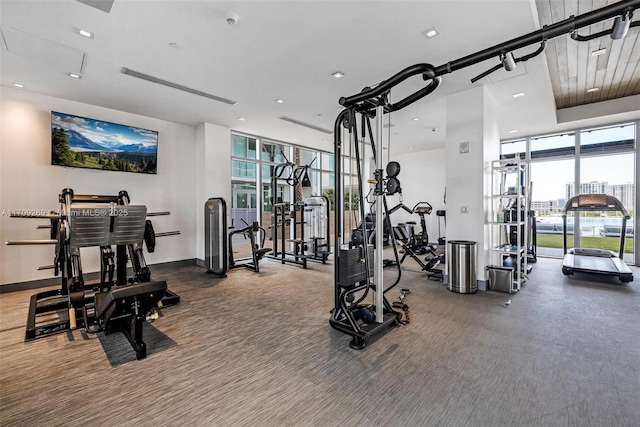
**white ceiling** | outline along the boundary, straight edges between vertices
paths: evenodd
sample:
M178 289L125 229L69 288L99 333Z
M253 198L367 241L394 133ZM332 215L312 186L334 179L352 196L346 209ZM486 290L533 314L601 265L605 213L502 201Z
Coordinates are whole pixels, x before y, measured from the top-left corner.
M1 53L1 85L10 87L15 81L25 85L24 90L190 125L209 122L243 132L294 143L331 149L332 136L277 119L284 115L329 130L341 108L337 99L360 92L364 86L378 83L411 64L426 62L437 66L540 28L534 0L490 1L150 1L115 0L109 14L75 0L49 1L0 1L0 22L5 38ZM475 83L486 85L498 103L500 134L505 139L557 129L554 97L544 54L518 66L515 73L498 72ZM497 58L442 77L444 82L433 94L392 115L392 153L410 152L445 146L446 95L473 87L469 80L499 62ZM200 91L238 101L234 106L121 74L124 67ZM41 43L50 54L30 55L31 50L7 41L6 34L19 32L26 39ZM67 77L78 64L55 60L58 47L61 52L83 54L82 80ZM392 91L391 98L396 101L421 87L419 77ZM224 18L230 10L240 16L237 26L229 26ZM434 25L442 34L429 40L421 34ZM92 39L78 35L77 28L95 33ZM338 81L329 75L339 70L347 75ZM512 93L525 92L525 97L514 99ZM518 57L536 48L516 52ZM279 98L286 100L282 105L274 101Z

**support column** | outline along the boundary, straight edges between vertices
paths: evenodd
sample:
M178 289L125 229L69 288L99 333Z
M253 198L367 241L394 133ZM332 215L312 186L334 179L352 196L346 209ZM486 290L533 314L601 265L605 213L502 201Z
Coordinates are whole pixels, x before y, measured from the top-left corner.
M497 104L492 96L484 86L479 86L447 97L446 155L446 240L467 240L477 242L478 259L477 266L478 290L485 290L484 269L490 263L489 230L487 220L491 191L491 161L499 158L499 135L497 123Z
M194 183L196 194L196 206L194 207L196 213L196 253L198 263L202 263L204 259L204 240L205 236L204 225L204 204L210 197L224 197L228 207L228 215L230 215L231 197L231 129L208 123L201 123L196 129L196 179Z
M633 237L634 257L633 264L640 267L640 217L638 214L640 211L640 147L637 145L640 144L640 120L635 121L635 139L636 143L635 156L636 156L635 163L635 182L634 187L635 205L633 206L634 212L633 219L630 223L634 228L635 232ZM629 226L628 222L627 228Z

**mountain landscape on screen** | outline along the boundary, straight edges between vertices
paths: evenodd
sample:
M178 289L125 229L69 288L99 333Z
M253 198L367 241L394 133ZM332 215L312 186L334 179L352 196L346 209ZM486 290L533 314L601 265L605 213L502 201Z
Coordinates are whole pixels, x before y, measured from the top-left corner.
M158 133L150 130L77 116L52 111L51 118L52 164L63 166L153 174L157 174L157 155Z

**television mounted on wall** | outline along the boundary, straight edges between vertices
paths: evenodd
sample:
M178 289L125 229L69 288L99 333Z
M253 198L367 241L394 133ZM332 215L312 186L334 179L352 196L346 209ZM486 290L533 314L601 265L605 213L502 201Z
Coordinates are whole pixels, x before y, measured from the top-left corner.
M158 132L146 129L52 111L51 116L51 164L70 167L152 174L157 174L157 160Z

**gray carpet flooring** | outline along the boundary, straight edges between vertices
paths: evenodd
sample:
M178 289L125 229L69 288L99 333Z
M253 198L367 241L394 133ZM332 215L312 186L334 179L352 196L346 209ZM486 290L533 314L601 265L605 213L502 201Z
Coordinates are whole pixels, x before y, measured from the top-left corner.
M37 291L24 291L0 295L0 425L5 426L53 426L88 425L111 426L385 426L639 426L640 422L640 272L634 268L635 282L624 285L613 279L582 275L566 278L561 273L561 260L541 259L520 293L513 295L491 292L463 295L449 292L441 282L429 281L407 263L400 286L411 290L405 301L410 307L412 323L389 330L360 352L348 348L349 337L331 329L328 322L333 299L332 265L310 264L309 269L263 260L260 275L243 269L231 271L226 279L216 279L197 266L153 269L155 280L165 280L182 299L180 305L162 308L160 319L143 327L149 356L139 362L123 334L87 334L78 330L25 342L24 336L29 296ZM392 289L388 298L395 300L400 292Z

